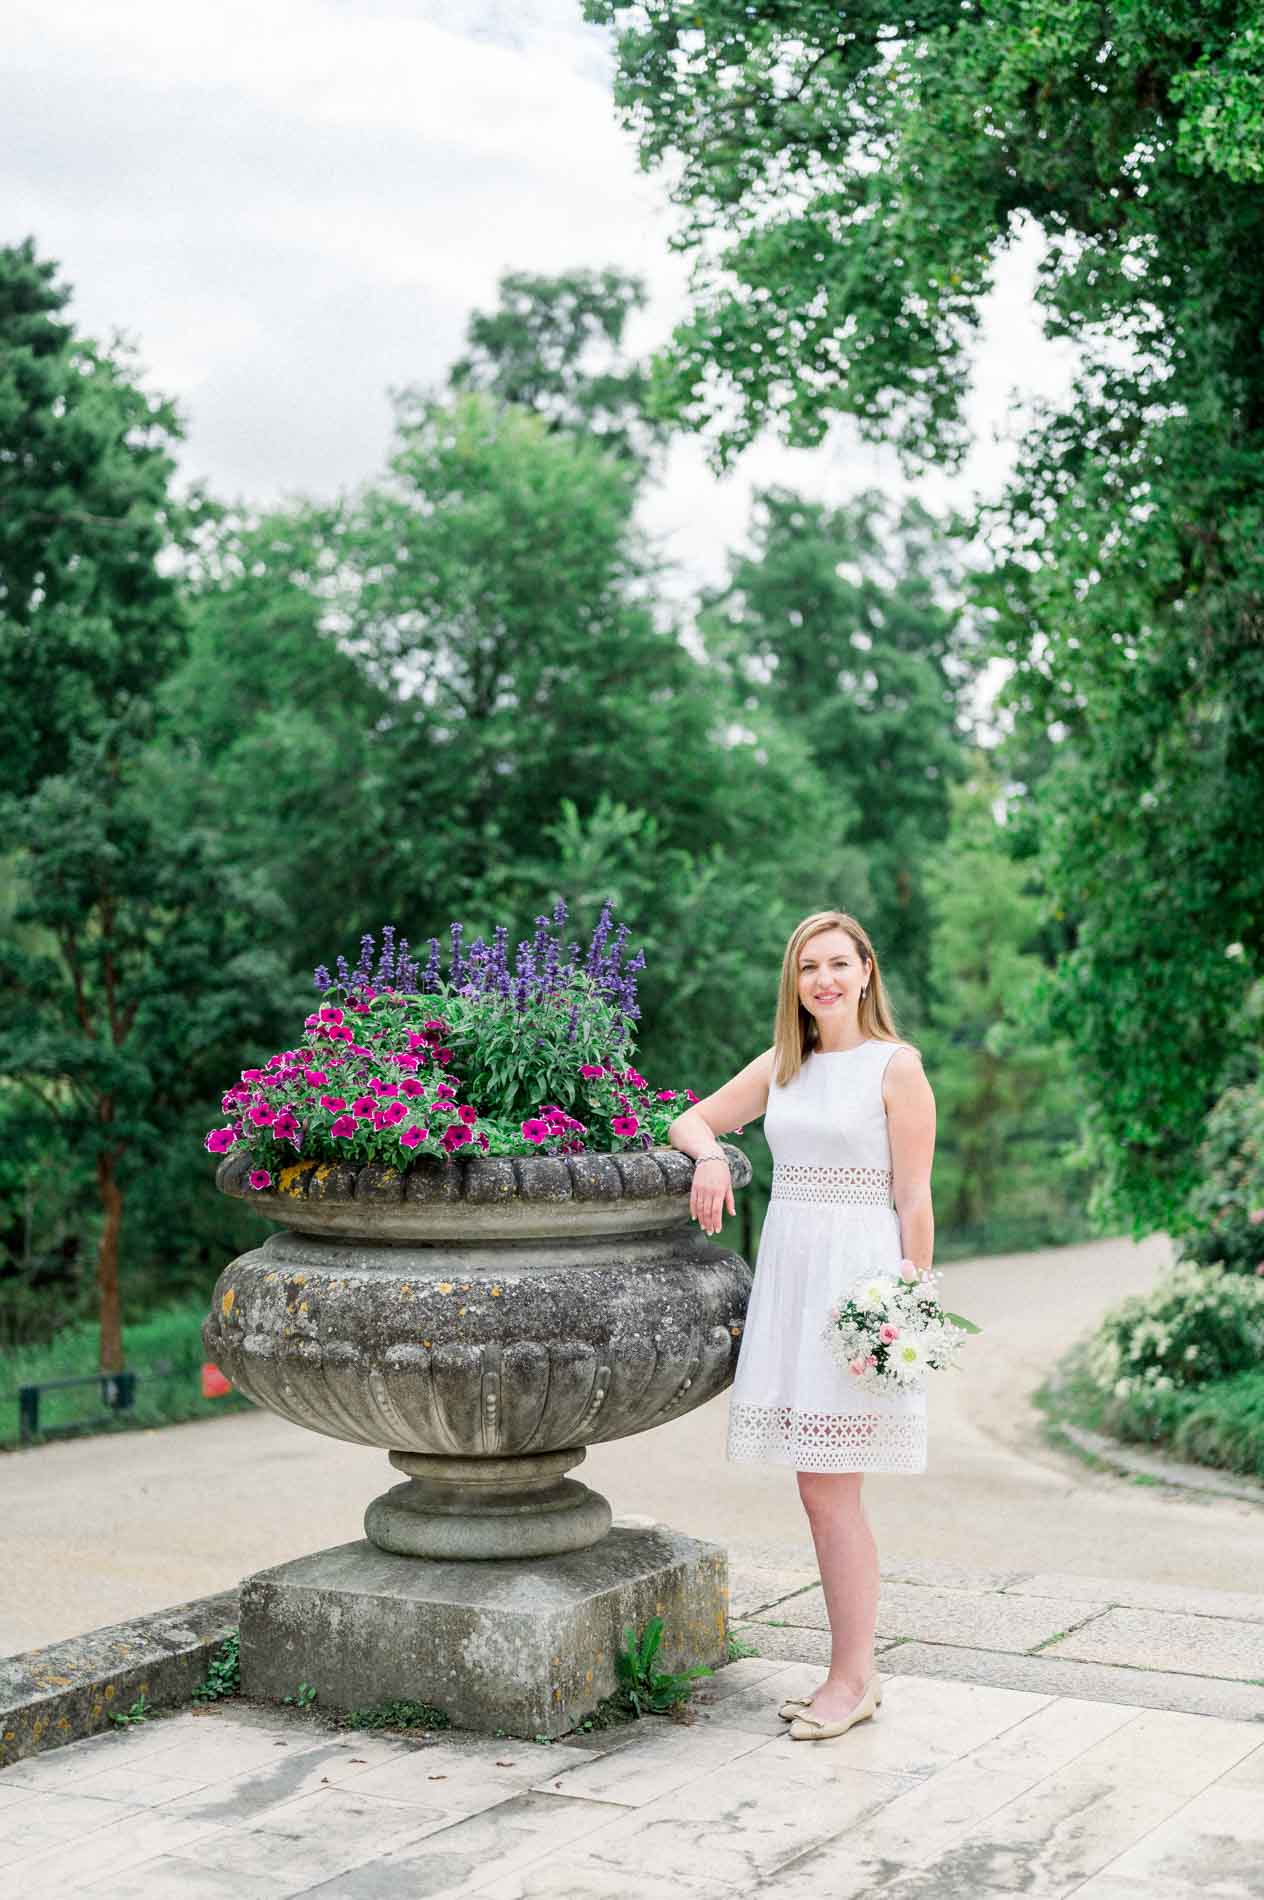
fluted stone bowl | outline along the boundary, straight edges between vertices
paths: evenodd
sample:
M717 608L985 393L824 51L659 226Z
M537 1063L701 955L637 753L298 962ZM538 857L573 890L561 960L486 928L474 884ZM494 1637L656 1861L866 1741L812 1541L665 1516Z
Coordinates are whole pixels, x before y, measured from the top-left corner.
M639 1153L510 1158L423 1156L404 1170L306 1161L282 1171L273 1190L251 1190L246 1157L227 1157L216 1174L217 1186L286 1228L228 1265L216 1285L202 1337L208 1355L241 1392L262 1406L324 1435L383 1448L408 1479L369 1504L366 1535L385 1550L432 1557L521 1557L582 1548L604 1536L612 1517L605 1498L561 1474L584 1459L586 1445L651 1430L723 1392L734 1376L752 1273L743 1256L707 1240L689 1219L693 1161L670 1148ZM734 1188L749 1185L752 1169L742 1151L724 1144Z

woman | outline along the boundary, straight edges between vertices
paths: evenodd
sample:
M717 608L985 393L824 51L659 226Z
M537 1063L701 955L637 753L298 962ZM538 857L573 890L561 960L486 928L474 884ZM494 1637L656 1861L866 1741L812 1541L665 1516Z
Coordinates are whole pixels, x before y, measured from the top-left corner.
M882 1694L872 1656L880 1577L876 1545L860 1499L864 1471L922 1472L926 1465L925 1391L907 1389L881 1396L861 1391L833 1357L823 1335L830 1307L860 1278L897 1272L902 1257L929 1269L934 1246L930 1179L935 1137L935 1102L915 1048L897 1039L872 944L862 926L847 913L830 910L809 915L793 931L783 959L772 1047L671 1123L670 1144L696 1160L690 1212L709 1235L718 1231L725 1206L735 1214L730 1175L716 1138L762 1115L775 1169L730 1404L728 1457L794 1466L816 1549L832 1638L829 1673L811 1696L782 1704L794 1740L827 1739L872 1716Z

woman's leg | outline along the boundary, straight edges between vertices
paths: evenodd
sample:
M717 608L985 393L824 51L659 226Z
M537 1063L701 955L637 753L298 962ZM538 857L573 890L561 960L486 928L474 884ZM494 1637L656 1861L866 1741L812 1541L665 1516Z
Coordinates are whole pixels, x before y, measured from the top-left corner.
M798 1486L814 1540L832 1639L828 1677L812 1697L811 1714L824 1720L838 1720L857 1703L873 1670L873 1647L879 1591L879 1562L875 1541L861 1501L862 1473L797 1472Z

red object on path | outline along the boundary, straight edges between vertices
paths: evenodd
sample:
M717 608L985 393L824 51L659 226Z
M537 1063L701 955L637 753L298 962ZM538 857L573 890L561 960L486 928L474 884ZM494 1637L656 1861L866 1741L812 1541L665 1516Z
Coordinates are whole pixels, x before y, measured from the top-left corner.
M226 1395L232 1391L231 1383L212 1362L204 1362L202 1366L201 1379L201 1389L203 1398L214 1398Z

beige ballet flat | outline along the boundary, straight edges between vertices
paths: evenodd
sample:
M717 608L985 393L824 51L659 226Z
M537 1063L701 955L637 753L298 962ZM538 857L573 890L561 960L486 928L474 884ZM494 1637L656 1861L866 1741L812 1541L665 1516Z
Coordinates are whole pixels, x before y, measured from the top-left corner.
M791 1721L802 1711L810 1706L810 1698L787 1698L780 1707L778 1713L785 1721ZM882 1701L882 1684L880 1676L875 1671L870 1680L875 1689L875 1704L880 1705Z
M843 1720L830 1722L819 1720L806 1714L795 1717L790 1724L789 1734L793 1740L823 1740L841 1736L858 1723L873 1716L878 1706L875 1681L871 1678L860 1700Z

